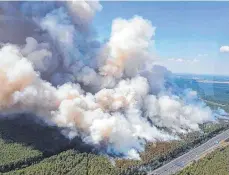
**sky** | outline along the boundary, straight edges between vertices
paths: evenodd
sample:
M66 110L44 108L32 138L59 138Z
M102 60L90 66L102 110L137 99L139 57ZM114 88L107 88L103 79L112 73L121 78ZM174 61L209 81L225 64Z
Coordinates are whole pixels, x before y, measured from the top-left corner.
M141 16L146 19L150 20L153 26L156 27L155 42L154 49L158 59L156 63L166 66L170 70L175 73L215 74L229 75L229 2L101 2L103 9L95 15L94 23L100 40L106 40L110 36L112 21L116 18L120 18L129 19L136 15Z

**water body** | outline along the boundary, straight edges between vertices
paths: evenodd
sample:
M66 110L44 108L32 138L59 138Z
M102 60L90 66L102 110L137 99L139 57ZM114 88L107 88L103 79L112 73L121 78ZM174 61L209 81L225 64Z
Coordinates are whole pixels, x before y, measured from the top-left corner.
M173 80L178 87L183 88L190 88L198 92L199 95L204 99L216 101L220 103L228 103L229 105L229 76L210 75L206 75L186 74L174 74Z

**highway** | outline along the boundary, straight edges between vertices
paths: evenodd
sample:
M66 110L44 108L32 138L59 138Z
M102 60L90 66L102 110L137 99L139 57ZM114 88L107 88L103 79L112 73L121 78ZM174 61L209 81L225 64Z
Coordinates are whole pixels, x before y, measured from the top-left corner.
M225 140L225 139L229 138L229 129L225 131L212 138L206 142L199 146L193 149L181 156L173 160L159 168L149 173L148 175L171 175L183 169L184 168L193 161L199 159L207 153L208 153L214 150L220 146L220 142Z

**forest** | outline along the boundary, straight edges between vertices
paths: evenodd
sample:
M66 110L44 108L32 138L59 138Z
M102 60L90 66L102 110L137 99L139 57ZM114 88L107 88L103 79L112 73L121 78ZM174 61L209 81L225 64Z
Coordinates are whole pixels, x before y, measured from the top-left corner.
M106 175L108 174L113 175L117 175L117 171L110 163L105 157L92 154L84 153L80 153L74 150L69 150L61 153L57 155L52 156L41 161L40 163L32 165L26 168L20 170L12 171L7 173L5 173L9 175L20 174L35 175L35 174L39 175L41 174L46 175L55 174L82 175L88 174L89 175L99 175L97 174Z
M152 143L146 143L145 151L140 154L141 160L142 161L110 157L102 155L90 146L85 144L78 138L70 140L65 138L56 127L48 127L40 121L36 121L27 114L25 114L15 118L6 118L0 120L0 156L0 172L4 174L55 174L56 171L59 174L83 174L94 175L98 174L111 175L145 175L149 171L155 169L174 158L179 156L196 146L204 142L210 138L228 128L229 124L226 122L210 123L206 123L200 126L202 130L201 132L194 132L187 135L180 135L181 140L177 141Z
M178 175L219 175L228 175L229 157L229 146L226 146L228 147L218 149L212 153L208 155L204 158L199 160L199 161L193 163L189 166L184 169L175 175Z

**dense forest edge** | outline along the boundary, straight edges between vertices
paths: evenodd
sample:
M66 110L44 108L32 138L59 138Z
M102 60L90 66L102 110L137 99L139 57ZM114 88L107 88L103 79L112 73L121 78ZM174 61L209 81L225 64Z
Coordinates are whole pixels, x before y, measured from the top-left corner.
M229 165L229 146L225 146L227 147L222 147L209 154L203 158L193 163L182 170L179 172L175 174L177 175L201 175L199 174L208 175L228 175L229 173L228 167Z
M203 132L194 132L187 135L180 136L182 139L178 141L151 143L146 144L145 151L140 154L142 161L117 158L109 158L105 156L99 155L88 145L86 145L78 138L71 140L65 138L60 132L58 128L52 127L48 127L42 122L33 120L29 115L22 115L15 118L6 118L0 120L0 141L1 149L0 154L2 155L0 159L0 172L5 174L42 174L45 172L52 174L52 172L60 172L60 174L71 174L77 170L71 171L70 172L71 166L84 167L85 171L80 171L85 173L88 168L87 175L91 174L95 175L97 171L100 174L106 173L111 174L132 175L139 174L143 175L163 165L173 159L183 154L193 148L205 142L212 137L229 128L229 123L224 121L216 123L206 123L200 126ZM83 162L90 162L90 166L94 170L89 170L90 168ZM65 171L66 167L70 171ZM64 163L68 161L68 165ZM60 166L62 161L63 166ZM62 157L69 157L68 159Z

